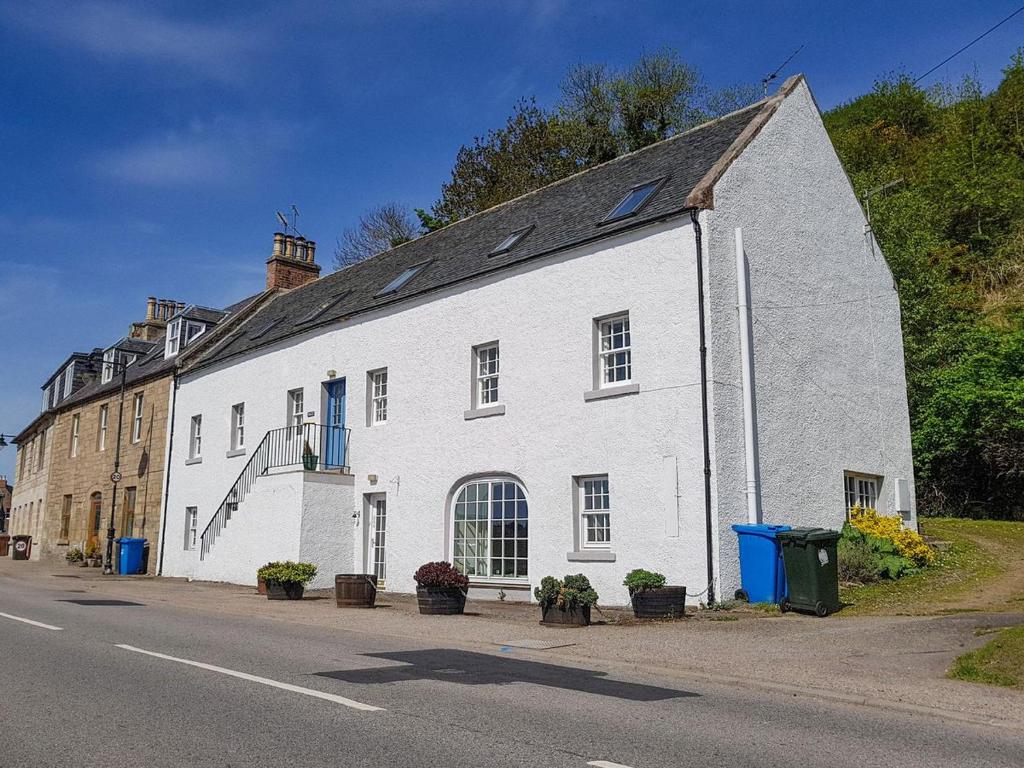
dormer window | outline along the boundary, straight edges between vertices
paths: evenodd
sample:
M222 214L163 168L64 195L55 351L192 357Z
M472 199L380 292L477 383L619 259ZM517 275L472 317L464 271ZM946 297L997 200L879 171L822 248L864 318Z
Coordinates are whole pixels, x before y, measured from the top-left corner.
M107 383L111 381L116 374L120 374L122 366L126 367L132 364L137 359L136 355L119 350L115 347L104 352L101 379L101 383Z
M178 354L180 350L186 347L193 341L205 332L207 324L183 318L179 318L169 323L165 344L165 357L169 358Z
M64 374L63 393L63 398L67 398L72 393L73 385L75 364L71 363L65 370Z

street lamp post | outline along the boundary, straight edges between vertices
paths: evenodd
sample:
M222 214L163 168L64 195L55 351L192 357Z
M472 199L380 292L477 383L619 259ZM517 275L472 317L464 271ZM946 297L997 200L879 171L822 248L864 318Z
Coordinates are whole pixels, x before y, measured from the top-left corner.
M4 534L7 533L8 523L7 515L9 510L5 510L3 496L0 494L0 534ZM0 433L0 450L8 446L8 440L13 440L14 436L4 433Z
M122 435L123 410L126 385L126 375L127 365L123 362L115 359L111 364L121 367L121 376L118 421L114 462L114 467L111 478L113 485L105 555L103 571L105 575L113 575L113 548L115 533L115 517L118 485L121 479L120 468L120 455Z

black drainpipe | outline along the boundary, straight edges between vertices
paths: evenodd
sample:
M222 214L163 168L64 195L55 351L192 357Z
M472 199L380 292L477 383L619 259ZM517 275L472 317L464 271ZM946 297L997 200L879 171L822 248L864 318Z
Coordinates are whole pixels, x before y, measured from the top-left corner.
M694 208L689 212L694 229L696 248L696 265L698 300L698 312L701 394L703 445L705 512L707 568L708 587L707 592L707 602L709 606L715 604L714 575L714 556L712 526L711 467L710 453L707 372L707 360L702 239L702 231L699 222L699 209Z
M162 575L163 562L166 545L166 535L167 519L169 515L168 502L173 451L174 420L176 403L176 394L178 386L178 377L176 371L172 377L172 402L168 427L168 448L165 469L165 486L162 515L158 566L157 575Z

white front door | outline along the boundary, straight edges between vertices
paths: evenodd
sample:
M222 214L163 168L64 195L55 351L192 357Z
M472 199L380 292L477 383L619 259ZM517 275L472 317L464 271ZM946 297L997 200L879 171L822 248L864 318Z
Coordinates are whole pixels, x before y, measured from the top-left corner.
M387 517L386 498L385 494L374 494L369 501L369 558L370 572L376 576L379 589L383 589L386 577L386 523Z

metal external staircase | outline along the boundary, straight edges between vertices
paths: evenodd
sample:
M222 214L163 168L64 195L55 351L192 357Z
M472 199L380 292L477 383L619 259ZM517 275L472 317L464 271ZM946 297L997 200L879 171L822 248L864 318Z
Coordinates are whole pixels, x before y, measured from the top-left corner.
M268 431L231 487L220 506L201 534L200 560L204 560L238 508L259 477L267 474L270 469L301 465L308 471L347 471L348 446L350 431L344 427L313 424L302 424Z

